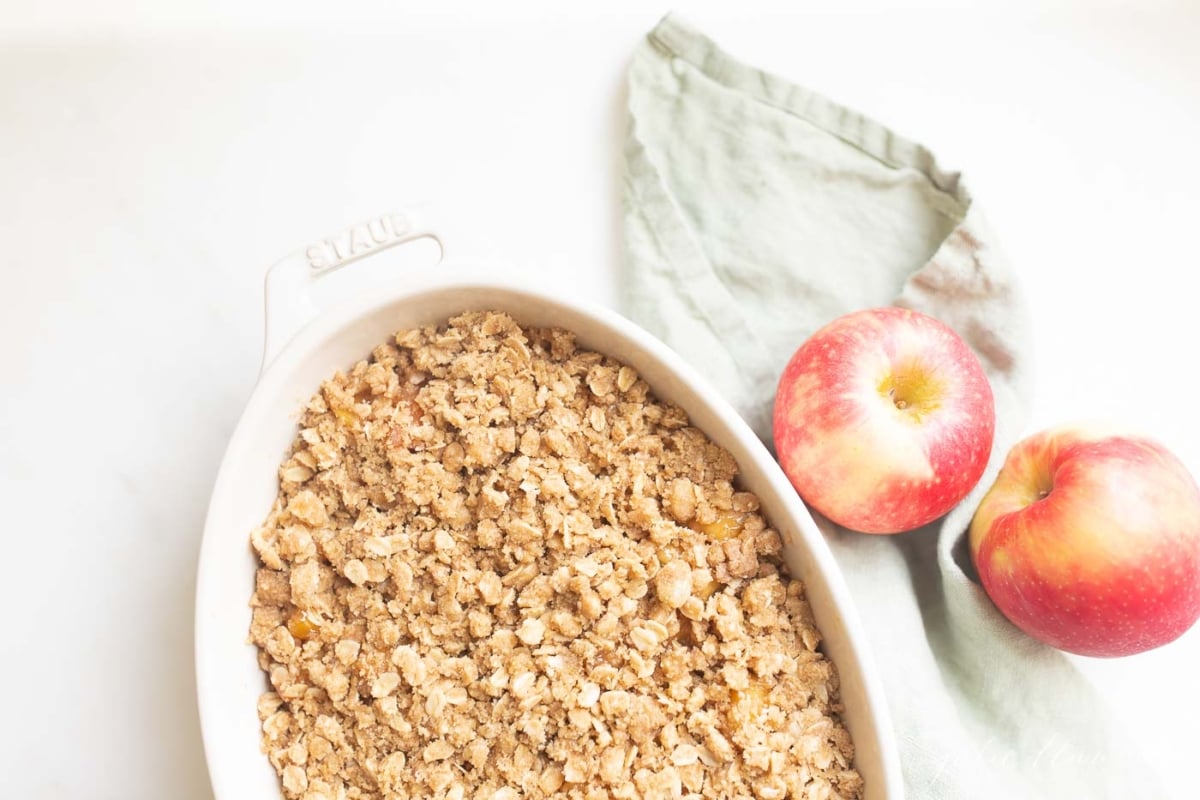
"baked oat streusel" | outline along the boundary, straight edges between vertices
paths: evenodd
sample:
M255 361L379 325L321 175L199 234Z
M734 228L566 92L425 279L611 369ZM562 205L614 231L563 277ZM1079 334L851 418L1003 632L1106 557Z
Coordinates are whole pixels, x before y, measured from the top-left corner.
M575 347L572 333L555 329L523 329L503 313L467 313L442 326L402 332L344 375L335 375L307 405L293 450L280 469L280 498L251 541L260 558L250 634L273 689L259 699L265 750L282 780L284 797L311 800L586 798L860 798L863 783L851 764L853 746L841 722L835 668L817 649L819 638L801 584L782 571L779 536L759 516L756 496L734 489L734 459L691 426L681 409L656 401L632 368Z

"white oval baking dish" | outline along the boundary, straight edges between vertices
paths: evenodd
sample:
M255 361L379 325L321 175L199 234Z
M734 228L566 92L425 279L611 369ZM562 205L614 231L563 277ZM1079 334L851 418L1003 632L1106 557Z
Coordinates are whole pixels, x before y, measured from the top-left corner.
M509 312L524 325L564 327L576 332L579 343L633 365L658 396L684 407L693 423L737 458L744 487L758 495L765 515L782 535L789 570L804 581L815 618L824 636L824 649L839 670L846 721L857 748L856 765L865 779L867 800L894 800L903 796L899 763L885 701L850 596L831 553L812 518L767 450L733 409L689 366L657 339L614 312L587 303L556 297L517 282L488 279L476 265L451 264L404 274L317 313L313 299L322 275L390 246L424 237L442 241L408 215L390 214L324 240L277 263L267 277L267 327L263 370L223 457L208 511L197 575L195 646L198 699L204 745L216 800L267 800L281 797L278 779L260 749L260 727L255 702L267 685L247 636L256 559L248 543L250 531L263 520L277 495L277 467L295 435L297 412L326 377L368 355L371 349L399 329L438 322L465 310L494 309Z

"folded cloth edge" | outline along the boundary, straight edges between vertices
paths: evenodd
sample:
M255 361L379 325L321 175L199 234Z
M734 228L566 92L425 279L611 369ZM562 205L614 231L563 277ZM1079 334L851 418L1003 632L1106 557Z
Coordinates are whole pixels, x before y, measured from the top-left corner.
M669 58L685 62L711 80L815 125L890 168L916 170L958 208L947 208L946 213L958 213L958 223L925 264L912 273L892 301L897 305L915 308L943 319L972 345L995 382L999 376L998 402L1008 405L1008 411L998 425L996 443L988 470L973 496L976 501L999 469L1003 453L1020 432L1027 415L1030 378L1029 350L1030 324L1017 284L980 211L960 179L960 173L942 170L929 150L894 133L878 123L784 79L734 60L677 17L667 16L648 36L649 45ZM1059 662L1066 667L1062 655L1025 638L997 617L994 607L971 578L969 560L963 558L960 544L973 507L970 499L941 521L946 536L938 536L933 555L942 579L957 586L948 588L965 607L945 609L953 619L981 612L1011 632L1006 644L1032 662ZM981 303L998 298L1018 310L1001 336L974 321L971 310L964 311L955 303L939 303L947 292L967 299L977 314ZM631 173L642 167L656 173L651 155L638 136L636 114L631 106L631 125L626 153ZM687 250L696 260L690 266L702 273L706 256L699 242L685 224L671 238L688 242ZM763 418L730 397L764 439L769 440L769 430L762 427ZM697 297L688 299L702 314L711 315L712 309ZM627 194L644 189L627 173ZM662 185L663 202L675 204L666 185ZM651 235L661 232L646 218L646 226ZM958 665L952 662L941 664L953 672ZM678 248L670 248L672 260L680 254ZM672 65L678 75L683 65Z

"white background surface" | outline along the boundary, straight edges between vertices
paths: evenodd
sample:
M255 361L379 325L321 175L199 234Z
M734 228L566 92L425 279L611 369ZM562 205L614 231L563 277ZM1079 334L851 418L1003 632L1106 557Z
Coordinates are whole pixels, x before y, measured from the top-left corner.
M160 3L41 4L0 1L0 438L2 601L0 767L5 798L209 799L196 718L191 660L193 569L208 493L227 437L254 382L260 354L262 271L277 257L363 217L416 203L428 205L446 222L455 256L525 264L555 286L613 303L618 246L617 188L623 67L639 39L670 6L628 1L569 11L567 4L442 5L438 11L344 4L329 18L318 3L166 5ZM1200 339L1194 280L1200 185L1200 6L1194 5L1001 4L966 12L943 2L903 11L872 3L762 5L680 1L676 7L736 55L818 89L929 145L947 166L964 169L1025 281L1039 342L1035 425L1104 416L1150 430L1200 475L1196 344ZM1160 765L1178 799L1195 797L1193 745L1200 740L1200 629L1177 643L1139 658L1084 664Z

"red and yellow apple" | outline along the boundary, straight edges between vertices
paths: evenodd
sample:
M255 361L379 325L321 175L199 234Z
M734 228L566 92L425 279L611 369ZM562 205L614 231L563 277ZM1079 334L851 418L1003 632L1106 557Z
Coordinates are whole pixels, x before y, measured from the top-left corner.
M795 353L782 374L775 399L773 434L779 463L803 499L823 515L846 528L869 533L895 533L919 527L945 514L971 490L981 477L991 451L995 419L993 395L982 366L970 347L951 329L934 318L911 310L892 307L863 310L840 317L814 333Z
M1089 656L1123 656L1148 650L1176 639L1200 617L1200 490L1183 464L1159 444L1140 436L1077 428L1059 428L1037 434L1015 445L975 515L970 528L970 549L984 589L1002 613L1029 635L1066 651Z

